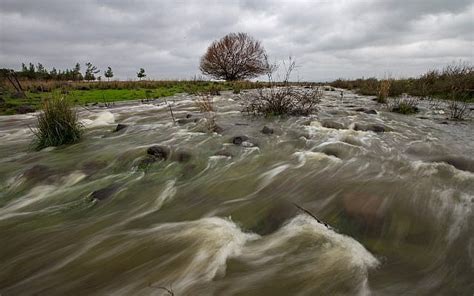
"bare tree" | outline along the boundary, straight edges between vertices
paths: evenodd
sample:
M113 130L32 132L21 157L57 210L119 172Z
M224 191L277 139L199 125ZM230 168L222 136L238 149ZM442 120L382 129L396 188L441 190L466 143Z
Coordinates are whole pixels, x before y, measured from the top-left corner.
M200 66L202 73L217 79L223 79L231 81L253 78L267 72L265 61L265 51L260 42L245 33L230 33L221 39L212 43L207 50L207 51L201 59Z

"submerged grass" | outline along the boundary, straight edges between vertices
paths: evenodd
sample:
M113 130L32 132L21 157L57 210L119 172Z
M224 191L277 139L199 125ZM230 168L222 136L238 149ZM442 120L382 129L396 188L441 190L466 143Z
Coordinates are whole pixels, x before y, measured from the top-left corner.
M54 96L48 100L45 100L43 104L43 110L37 117L37 126L33 131L36 138L33 142L34 148L37 150L52 146L57 146L75 143L79 141L82 134L82 125L79 123L76 111L73 107L72 103L63 97L59 96Z

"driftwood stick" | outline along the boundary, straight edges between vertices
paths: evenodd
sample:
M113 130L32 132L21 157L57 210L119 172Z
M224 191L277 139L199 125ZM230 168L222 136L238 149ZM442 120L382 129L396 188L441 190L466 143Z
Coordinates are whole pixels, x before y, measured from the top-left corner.
M292 204L300 210L304 212L308 215L315 219L318 223L322 224L328 228L328 229L332 229L329 225L321 221L312 213L308 210L302 207L295 203Z
M174 293L171 285L170 288L167 288L163 286L154 286L151 284L148 286L150 287L158 289L165 290L170 296L174 296Z

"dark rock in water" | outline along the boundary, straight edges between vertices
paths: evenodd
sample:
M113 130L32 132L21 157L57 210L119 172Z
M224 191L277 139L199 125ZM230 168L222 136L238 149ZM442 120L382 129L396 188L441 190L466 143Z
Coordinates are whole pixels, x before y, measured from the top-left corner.
M177 121L176 122L181 125L187 124L190 123L194 123L198 121L200 119L196 118L192 118L186 117L188 118L183 118L177 119Z
M383 225L387 218L387 208L382 197L358 193L350 193L343 196L342 203L344 212L348 218L352 220L366 232L381 232Z
M369 114L374 114L374 115L378 114L376 110L372 109L364 111L364 113Z
M453 166L457 169L459 170L473 172L474 174L474 160L465 157L459 156L445 156L443 157L438 157L430 159L433 162L443 162Z
M448 121L444 121L440 122L440 124L446 125L449 124Z
M382 133L388 131L388 128L382 125L374 124L364 125L356 123L354 127L354 130L359 131L372 131L378 133Z
M124 129L128 127L128 125L122 124L118 124L116 127L115 132L117 132Z
M188 113L187 115L186 113L186 118L188 118L188 119L192 117L192 114Z
M147 149L147 154L152 156L157 159L159 159L166 160L170 154L170 150L168 147L160 146L154 145L156 146L152 146Z
M365 108L357 108L355 109L354 110L354 111L359 112L365 112L369 111Z
M342 129L346 129L346 128L343 124L333 121L329 120L325 120L322 122L322 126L326 128L341 130Z
M190 152L182 150L178 151L177 150L174 154L173 152L173 160L180 162L187 162L192 159L192 155Z
M236 145L241 145L243 142L248 140L249 138L246 136L237 136L232 139L232 143Z
M268 134L266 135L270 134L273 134L274 132L274 130L273 129L266 126L265 125L261 131L263 134Z
M90 199L93 200L97 200L99 201L104 200L108 198L117 192L120 187L118 184L113 184L109 186L95 191L90 194Z
M35 112L35 108L29 105L23 105L19 106L15 108L16 112L21 113L19 114L23 114Z

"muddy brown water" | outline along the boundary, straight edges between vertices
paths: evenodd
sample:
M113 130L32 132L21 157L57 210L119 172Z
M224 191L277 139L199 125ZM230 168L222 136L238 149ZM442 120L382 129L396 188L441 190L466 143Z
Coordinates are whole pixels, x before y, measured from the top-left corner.
M86 129L82 142L70 146L33 152L30 148L34 115L0 116L0 295L168 295L161 287L172 289L176 295L471 295L474 291L474 125L472 121L444 123L446 115L422 101L420 114L408 116L386 112L370 98L346 92L342 102L338 92L324 92L319 113L309 117L264 119L243 115L240 96L228 93L215 97L216 122L224 130L220 133L206 133L204 121L191 96L181 95L169 98L179 124L174 124L163 101L117 104L111 108L80 109L80 117ZM169 149L167 160L147 161L147 149L155 144ZM239 146L231 143L234 136L245 136ZM357 108L376 109L378 114L361 113ZM126 128L113 133L117 123L126 124ZM294 205L311 212L313 217Z

